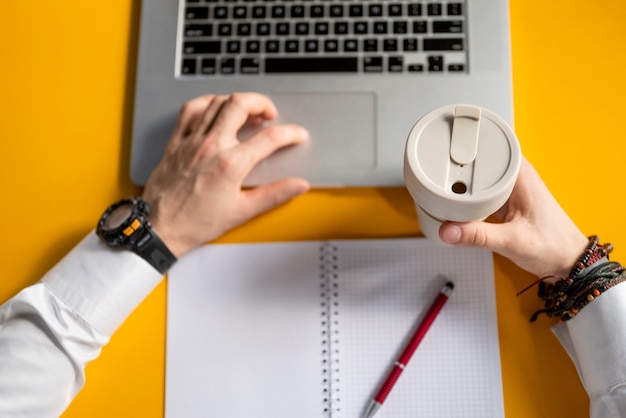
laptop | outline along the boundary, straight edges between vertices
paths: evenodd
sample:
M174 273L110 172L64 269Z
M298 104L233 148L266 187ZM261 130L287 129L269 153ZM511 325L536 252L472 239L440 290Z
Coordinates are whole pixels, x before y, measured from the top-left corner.
M315 186L403 186L403 158L405 142L411 128L421 116L440 106L457 103L475 104L490 109L512 123L513 115L508 0L438 0L416 1L391 0L145 0L142 2L130 168L131 180L143 186L159 161L173 129L181 105L192 98L209 93L224 94L241 91L253 91L266 94L275 102L280 115L277 123L296 123L306 127L312 137L307 143L280 150L260 163L246 180L246 185L262 184L287 176L303 176Z

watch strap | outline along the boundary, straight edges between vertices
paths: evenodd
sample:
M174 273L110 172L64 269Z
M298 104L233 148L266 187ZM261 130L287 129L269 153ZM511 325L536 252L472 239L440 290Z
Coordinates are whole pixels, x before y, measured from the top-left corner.
M138 229L130 236L128 241L126 241L125 246L143 258L162 274L165 274L170 267L177 261L177 259L158 236L152 229L150 224L146 222L143 227Z

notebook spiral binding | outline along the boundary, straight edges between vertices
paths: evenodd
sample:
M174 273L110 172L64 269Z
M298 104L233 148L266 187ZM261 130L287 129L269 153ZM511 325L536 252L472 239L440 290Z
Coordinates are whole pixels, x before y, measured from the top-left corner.
M337 247L329 243L326 243L320 247L320 266L321 328L322 382L322 388L324 416L328 418L332 417L336 418L340 412L340 405L341 401L338 387L340 366L339 357L339 329L338 295L339 289L338 280Z

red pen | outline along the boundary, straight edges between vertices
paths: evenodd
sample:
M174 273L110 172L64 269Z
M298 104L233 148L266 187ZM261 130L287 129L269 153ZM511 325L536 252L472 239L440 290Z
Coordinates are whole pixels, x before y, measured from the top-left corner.
M438 295L411 338L404 350L395 363L382 386L370 404L366 414L366 418L372 418L382 405L417 348L433 322L453 291L454 285L452 282L447 282Z

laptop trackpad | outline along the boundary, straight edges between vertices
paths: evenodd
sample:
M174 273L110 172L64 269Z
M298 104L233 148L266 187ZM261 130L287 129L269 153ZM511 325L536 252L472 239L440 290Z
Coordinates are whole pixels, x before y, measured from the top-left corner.
M247 185L261 184L288 176L298 176L306 178L315 185L332 185L336 183L337 173L365 170L375 167L375 94L370 92L340 93L269 93L278 109L279 117L276 123L296 123L306 128L310 134L310 140L303 144L279 150L259 164L245 181ZM330 177L336 180L330 182Z

